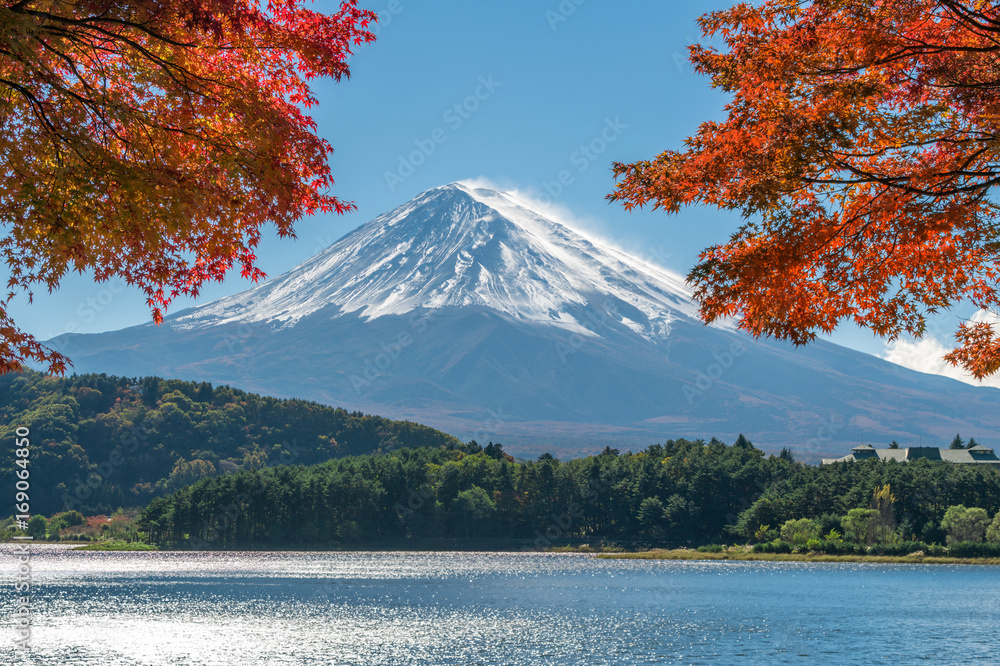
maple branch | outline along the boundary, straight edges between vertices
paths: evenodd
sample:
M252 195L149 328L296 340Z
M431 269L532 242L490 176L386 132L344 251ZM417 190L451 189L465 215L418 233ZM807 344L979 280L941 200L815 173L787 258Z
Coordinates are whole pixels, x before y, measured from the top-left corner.
M43 19L40 27L44 26L45 21L80 27L90 28L99 33L114 39L124 39L121 33L109 31L102 27L102 24L114 25L139 31L156 40L171 46L185 48L192 48L200 44L195 40L188 42L180 42L169 38L147 27L154 22L155 17L148 22L137 22L120 19L109 18L104 14L78 19L74 19L51 13L34 10L23 10L18 12L28 16Z
M974 10L955 0L937 0L938 4L942 5L948 10L952 12L956 18L965 24L976 28L985 32L995 32L1000 33L1000 20L991 18L982 12Z

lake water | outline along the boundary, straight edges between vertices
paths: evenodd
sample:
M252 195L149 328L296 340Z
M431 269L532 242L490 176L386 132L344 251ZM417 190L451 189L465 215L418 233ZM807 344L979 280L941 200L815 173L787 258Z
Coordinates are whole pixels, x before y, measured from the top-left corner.
M380 664L622 664L719 663L965 663L1000 662L997 629L1000 612L1000 567L912 565L625 561L594 559L585 555L502 553L130 553L74 552L58 547L33 547L32 650L19 662L13 647L14 548L0 545L0 569L6 591L0 663L153 665L172 664Z

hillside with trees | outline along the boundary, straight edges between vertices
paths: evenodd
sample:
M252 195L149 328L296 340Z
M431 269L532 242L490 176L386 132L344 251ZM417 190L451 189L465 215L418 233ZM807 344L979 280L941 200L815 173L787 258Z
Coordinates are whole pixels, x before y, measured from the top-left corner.
M910 463L867 461L814 467L795 462L790 456L767 456L741 436L732 447L718 441L671 440L632 454L608 448L599 455L564 461L545 455L534 461L514 461L496 445L407 449L335 460L311 467L281 467L209 478L154 501L142 512L141 528L154 542L190 547L281 546L338 547L553 547L567 544L608 543L631 548L762 542L762 547L790 548L799 542L830 550L868 548L879 544L946 543L957 514L972 506L992 518L1000 509L1000 473L992 468L918 460Z
M31 431L31 507L36 514L50 515L59 511L78 510L88 515L114 512L118 507L144 507L151 499L209 477L279 465L311 465L342 456L420 446L456 446L459 440L439 431L412 422L396 421L299 400L286 400L252 394L225 386L150 377L134 379L102 375L86 375L58 378L28 371L0 376L0 439L13 442L15 428L26 425ZM8 446L3 453L3 479L13 487L14 449Z

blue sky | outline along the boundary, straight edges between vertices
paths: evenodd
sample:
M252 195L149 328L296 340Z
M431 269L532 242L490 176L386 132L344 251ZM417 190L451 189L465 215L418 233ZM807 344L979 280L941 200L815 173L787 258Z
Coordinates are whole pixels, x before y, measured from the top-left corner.
M703 247L725 240L738 224L738 214L691 208L674 217L651 211L628 212L604 199L613 188L610 163L650 158L667 148L678 148L703 120L721 117L726 97L691 70L686 47L701 37L695 19L705 12L729 6L729 1L674 2L571 0L489 2L393 0L373 0L363 4L382 16L377 42L360 48L352 60L352 79L338 84L321 80L313 86L321 103L311 112L336 151L332 160L337 196L357 203L358 212L343 216L320 216L300 222L295 240L279 238L267 229L258 252L261 268L274 277L297 265L356 226L432 187L461 179L482 178L544 198L563 209L582 227L680 273L686 273ZM33 305L18 299L11 312L23 328L43 340L70 330L95 333L150 321L142 295L120 283L95 284L89 276L70 276L55 294L36 293ZM870 334L849 327L834 336L836 342L878 354L884 346ZM249 284L234 271L223 284L206 285L198 304L248 288ZM190 299L176 302L170 313L195 303ZM944 340L951 325L931 327Z

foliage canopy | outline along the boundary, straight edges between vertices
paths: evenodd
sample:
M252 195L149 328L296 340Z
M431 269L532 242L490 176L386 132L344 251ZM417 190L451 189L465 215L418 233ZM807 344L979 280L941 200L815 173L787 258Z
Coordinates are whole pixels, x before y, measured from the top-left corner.
M707 14L699 20L705 36L722 38L724 47L691 46L691 59L697 71L711 77L713 85L731 95L724 121L703 123L683 150L667 150L652 160L613 166L618 183L610 197L630 208L648 204L672 213L686 205L704 204L742 212L746 221L728 242L705 249L690 276L705 320L739 316L741 327L755 336L767 335L804 344L848 319L891 339L905 333L918 337L926 331L926 316L965 299L981 309L981 315L959 325L956 349L945 357L980 378L1000 369L1000 341L991 314L1000 304L997 287L1000 235L993 189L1000 181L1000 79L996 76L1000 42L1000 5L982 0L767 0Z
M331 16L305 9L300 0L147 0L56 2L49 0L10 0L0 5L0 256L9 269L6 297L0 300L0 373L19 369L26 359L48 364L50 371L63 372L68 360L19 330L6 310L12 296L40 284L53 290L68 271L91 271L98 282L118 277L144 291L156 322L176 295L197 295L205 280L219 279L237 263L246 279L260 279L254 252L264 223L274 224L280 237L291 235L294 221L318 211L344 212L352 207L328 193L333 183L327 159L333 148L315 134L316 124L304 111L317 103L306 81L316 76L346 77L351 46L375 39L367 27L376 15L348 0Z

